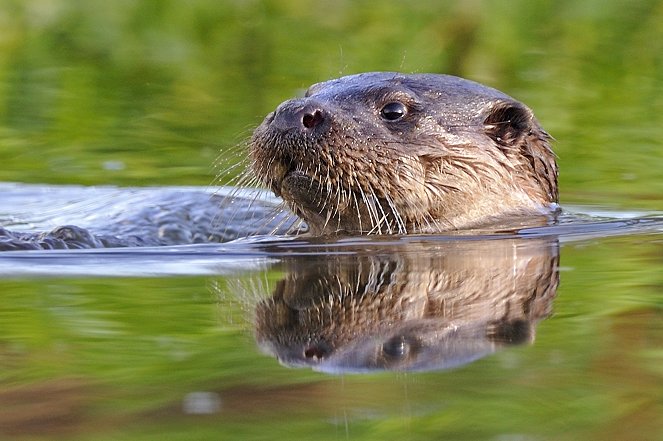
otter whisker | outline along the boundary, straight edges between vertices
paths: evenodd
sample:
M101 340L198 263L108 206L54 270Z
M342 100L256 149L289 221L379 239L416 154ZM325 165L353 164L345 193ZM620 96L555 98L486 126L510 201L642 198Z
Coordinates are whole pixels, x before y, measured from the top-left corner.
M354 193L351 193L358 219L358 226L360 231L364 231L363 223L362 218L362 212L360 208L359 201L356 193L352 192Z
M339 202L337 201L333 210L327 210L327 212L323 226L322 230L326 230L332 218L334 218L338 209ZM327 194L320 208L321 211L320 214L324 214L322 212L328 205L330 201L334 194L329 188L330 184L328 180L327 185ZM340 197L340 193L337 189L336 196L338 200ZM320 182L320 189L322 192L322 185Z
M385 199L390 208L395 220L396 224L398 227L397 234L407 234L407 229L404 221L398 209L394 203L390 195L386 195Z
M382 215L378 221L378 233L382 235L382 225L384 224L386 228L386 234L393 234L393 230L387 213L385 211L379 199L376 195L374 190L372 187L370 188L371 196L370 194L371 203L377 206L380 211ZM376 210L376 214L378 214L377 209Z
M362 201L367 210L371 227L367 234L375 234L376 231L379 232L379 219L378 214L369 197L365 192L363 188L359 186L359 190Z
M299 234L303 220L299 218L292 216L282 216L281 218L272 229L269 234L273 235L285 230L286 234ZM278 215L283 213L282 210ZM287 224L287 228L284 228ZM271 219L273 222L274 218Z
M351 197L342 186L340 181L337 181L336 190L336 197L337 199L333 209L333 216L337 218L336 227L336 231L340 230L341 226L341 212L340 214L341 205L347 204L347 199Z

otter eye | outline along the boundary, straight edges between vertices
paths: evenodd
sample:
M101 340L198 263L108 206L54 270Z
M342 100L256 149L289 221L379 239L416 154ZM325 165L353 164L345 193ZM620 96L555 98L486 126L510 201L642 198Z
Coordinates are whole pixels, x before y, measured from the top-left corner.
M396 121L404 117L407 112L407 107L403 103L397 102L390 102L381 109L380 114L382 118L388 121Z
M411 347L410 343L405 336L396 336L387 341L383 344L382 349L384 355L391 359L402 359L406 357L410 353Z

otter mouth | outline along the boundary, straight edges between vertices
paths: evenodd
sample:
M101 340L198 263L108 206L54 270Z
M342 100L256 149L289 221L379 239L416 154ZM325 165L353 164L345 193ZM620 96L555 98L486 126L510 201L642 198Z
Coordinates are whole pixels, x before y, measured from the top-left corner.
M298 168L294 162L285 163L280 161L276 161L270 166L269 173L268 184L270 188L276 196L289 200L291 199L293 188L310 187L313 182L312 178ZM297 202L295 199L291 202Z
M289 175L296 173L296 168L292 165L287 165L280 162L275 162L277 163L272 164L270 170L269 169L270 174L269 178L265 181L268 186L276 196L281 197L283 193L282 188L284 182Z
M320 203L326 199L322 196L320 187L314 179L302 171L297 169L291 169L285 173L280 182L280 190L278 196L282 198L287 202L307 211L312 211L319 214L324 210Z

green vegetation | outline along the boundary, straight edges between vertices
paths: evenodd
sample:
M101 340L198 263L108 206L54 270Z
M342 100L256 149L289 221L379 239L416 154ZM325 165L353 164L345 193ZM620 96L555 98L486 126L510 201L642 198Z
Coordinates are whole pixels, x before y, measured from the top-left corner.
M375 2L233 1L196 0L188 2L164 1L41 0L4 1L0 6L0 159L3 164L0 179L27 182L139 185L208 184L239 160L252 127L279 102L315 82L340 75L370 70L455 73L500 88L529 104L556 139L562 173L561 182L563 201L660 209L663 191L661 143L663 129L663 7L660 1L497 1L465 1ZM220 151L220 167L212 167Z

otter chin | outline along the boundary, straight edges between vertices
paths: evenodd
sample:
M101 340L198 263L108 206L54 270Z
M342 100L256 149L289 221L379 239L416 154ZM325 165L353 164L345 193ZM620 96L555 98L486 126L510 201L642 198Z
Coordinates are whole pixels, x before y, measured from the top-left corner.
M285 101L268 115L252 136L250 150L253 172L262 183L285 201L289 208L306 222L311 234L390 234L429 233L486 226L511 217L545 218L556 212L558 199L557 179L558 171L549 136L527 106L499 91L468 80L448 75L375 72L348 76L312 85L303 98Z

